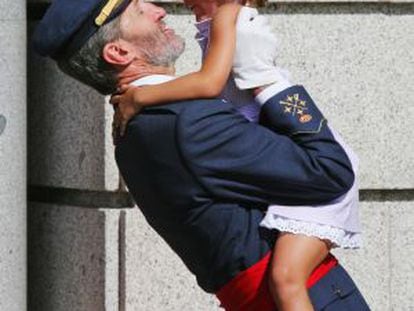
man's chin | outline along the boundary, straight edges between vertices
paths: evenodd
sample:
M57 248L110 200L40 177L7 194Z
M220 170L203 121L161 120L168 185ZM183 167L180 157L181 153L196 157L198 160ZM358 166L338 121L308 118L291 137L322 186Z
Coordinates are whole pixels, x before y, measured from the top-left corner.
M185 42L183 38L175 33L173 29L164 29L158 32L154 35L147 38L147 40L143 40L144 44L139 45L141 52L145 55L147 60L153 65L160 66L168 66L174 65L175 62L183 52L185 48Z
M169 28L168 28L163 31L163 32L167 38L169 38L175 36L175 31L173 29Z

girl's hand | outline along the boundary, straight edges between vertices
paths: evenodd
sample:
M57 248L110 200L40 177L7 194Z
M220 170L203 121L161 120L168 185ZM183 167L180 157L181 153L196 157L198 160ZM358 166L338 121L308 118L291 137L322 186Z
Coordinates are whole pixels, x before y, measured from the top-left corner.
M119 89L118 93L113 94L111 97L110 102L113 106L115 111L113 122L113 137L122 136L124 135L128 123L130 119L134 116L139 113L142 107L137 100L136 94L139 88L137 87L126 85L122 85Z
M243 7L240 11L237 21L236 29L237 35L236 47L233 60L233 74L236 85L240 89L251 89L264 86L270 84L277 83L285 88L291 85L287 78L276 65L276 61L278 54L278 44L277 39L271 28L267 18L263 15L259 15L257 10L247 7Z

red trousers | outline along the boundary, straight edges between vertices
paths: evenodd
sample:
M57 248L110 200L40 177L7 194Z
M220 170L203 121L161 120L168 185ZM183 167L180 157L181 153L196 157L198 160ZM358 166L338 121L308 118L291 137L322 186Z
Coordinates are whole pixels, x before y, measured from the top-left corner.
M271 296L268 286L268 269L271 253L269 253L261 260L254 265L239 274L219 290L216 294L223 308L227 311L275 311L276 307ZM329 255L312 273L307 282L307 287L309 288L313 285L339 263L333 255Z

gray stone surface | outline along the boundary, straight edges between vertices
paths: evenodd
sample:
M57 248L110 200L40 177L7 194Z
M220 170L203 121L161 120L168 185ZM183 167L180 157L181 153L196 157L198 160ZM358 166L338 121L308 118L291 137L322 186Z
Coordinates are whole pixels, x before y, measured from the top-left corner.
M372 203L365 202L361 204L361 217L364 236L364 247L358 250L335 250L334 253L353 278L373 311L382 311L391 310L390 297L390 291L391 273L389 269L391 264L390 257L390 204L386 203L370 202Z
M113 149L110 139L111 133L110 129L111 119L106 116L106 111L113 109L105 102L105 98L93 90L66 76L58 70L55 64L31 53L29 61L29 153L29 180L31 184L51 186L95 190L115 190L118 186L118 172L114 164Z
M26 66L26 25L24 20L16 21L4 20L0 19L0 70L1 74L0 89L0 111L2 127L0 133L0 276L0 310L21 311L26 310L26 192ZM10 3L12 9L25 2ZM0 10L4 9L3 2Z
M69 310L84 311L103 311L105 306L106 264L109 254L107 253L105 227L111 225L111 219L107 225L105 213L94 209L87 209L68 206L58 206L30 203L28 211L29 247L28 251L29 265L29 311L65 311ZM112 285L117 287L117 283ZM109 308L107 310L117 310Z
M18 0L20 1L14 1L0 0L0 21L13 21L20 20L25 23L26 15L26 1Z
M414 202L407 202L405 203L395 203L391 205L390 216L390 232L391 254L390 259L391 263L390 267L391 279L391 306L393 310L414 310L414 250Z
M100 209L101 213L105 215L105 287L105 311L123 311L118 309L119 305L119 276L120 263L119 262L119 235L120 215L121 211L113 209Z
M0 115L0 135L2 135L7 125L7 119L4 115Z
M376 12L373 7L367 7L367 11L359 11L351 5L318 7L318 6L281 6L279 12L271 16L271 23L280 40L280 64L290 69L293 80L305 84L329 119L332 125L341 132L360 157L360 178L362 188L412 188L414 180L414 149L411 136L406 134L413 130L414 107L411 103L414 95L414 85L411 80L414 75L414 55L409 52L414 44L414 22L412 6L405 14L397 9L392 9L386 14L387 8L379 6Z

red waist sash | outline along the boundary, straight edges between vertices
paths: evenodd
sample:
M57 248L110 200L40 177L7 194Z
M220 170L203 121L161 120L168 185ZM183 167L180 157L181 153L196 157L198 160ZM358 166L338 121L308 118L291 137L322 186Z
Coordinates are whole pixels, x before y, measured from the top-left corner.
M267 271L271 254L270 252L261 260L246 270L240 273L228 283L221 288L216 294L223 308L227 311L275 311L276 309L268 287L268 275ZM309 288L317 282L334 267L339 263L333 255L329 254L325 260L313 271L307 282L307 287Z

